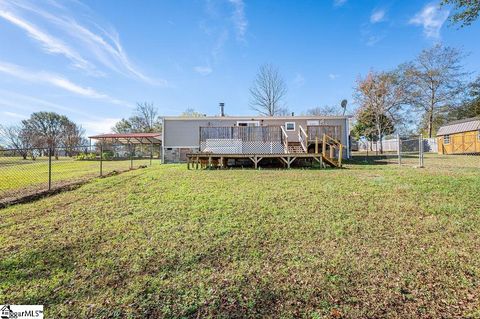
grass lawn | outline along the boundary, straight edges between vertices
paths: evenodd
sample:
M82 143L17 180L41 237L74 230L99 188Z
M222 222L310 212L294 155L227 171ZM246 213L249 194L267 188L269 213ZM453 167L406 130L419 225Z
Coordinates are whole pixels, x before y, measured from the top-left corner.
M39 157L35 160L24 160L18 157L0 157L0 199L11 194L19 194L48 187L48 157ZM79 161L72 158L65 157L61 157L57 160L52 160L52 181L54 186L91 177L98 176L100 167L99 161ZM121 171L130 169L130 160L118 160L114 161L103 161L103 172L106 174L115 170ZM139 159L134 161L134 167L141 165L149 165L149 159Z
M480 157L427 158L425 169L393 165L372 165L361 160L343 170L262 170L186 171L186 165L166 165L133 171L103 179L97 179L77 189L32 203L13 206L0 211L0 304L45 304L46 318L85 318L270 317L298 318L480 318Z

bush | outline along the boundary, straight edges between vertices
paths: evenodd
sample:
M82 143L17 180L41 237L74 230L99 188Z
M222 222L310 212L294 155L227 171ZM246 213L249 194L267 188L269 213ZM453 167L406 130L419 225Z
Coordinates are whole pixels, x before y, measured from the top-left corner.
M95 160L96 158L96 154L94 153L81 153L76 156L76 160Z
M112 159L114 156L114 152L110 150L107 150L102 153L102 159L105 160L112 160Z

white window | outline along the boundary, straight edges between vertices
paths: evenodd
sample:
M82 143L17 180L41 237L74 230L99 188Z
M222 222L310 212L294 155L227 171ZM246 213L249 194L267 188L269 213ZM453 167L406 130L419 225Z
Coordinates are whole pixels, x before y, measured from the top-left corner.
M285 126L286 131L295 131L295 122L287 122L286 121Z
M307 120L307 126L319 126L320 124L319 120Z
M237 126L259 126L260 124L260 122L258 121L237 121Z
M445 135L444 138L444 144L450 144L450 135Z

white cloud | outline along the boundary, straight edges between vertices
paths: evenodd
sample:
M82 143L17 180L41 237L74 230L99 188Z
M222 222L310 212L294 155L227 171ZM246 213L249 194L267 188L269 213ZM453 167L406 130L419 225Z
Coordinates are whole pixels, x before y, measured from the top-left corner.
M79 122L89 135L96 134L108 133L112 131L112 127L121 119L118 118L106 118L102 119L89 121L79 121Z
M302 87L305 83L305 79L302 74L299 73L298 72L293 80L294 85L296 85L298 87Z
M87 61L77 52L71 48L59 39L43 31L36 26L22 19L11 12L0 10L0 17L4 18L4 19L26 31L29 36L41 43L44 50L49 53L60 54L72 61L75 67L91 72L96 68L91 63Z
M373 11L370 17L370 22L373 23L378 23L384 21L386 13L387 12L383 9L379 9Z
M105 94L97 92L97 91L91 88L78 85L59 75L43 72L37 72L25 69L17 65L0 61L0 72L7 74L25 81L39 83L47 83L51 85L85 97L104 100L114 104L122 105L130 107L128 103L111 97Z
M344 5L347 1L348 0L334 0L334 6L339 7Z
M69 2L73 5L77 3L79 12L75 12L75 16L81 17L81 21L74 18L73 10L69 10L54 0L48 2L40 7L35 5L34 1L25 1L19 2L11 0L3 0L0 5L1 7L28 13L37 19L40 24L49 27L50 33L42 31L29 21L20 19L8 12L4 18L25 30L29 36L40 42L45 50L51 53L62 54L71 60L76 67L81 66L85 68L94 68L100 65L125 76L140 80L152 85L167 86L168 82L162 79L154 79L144 74L131 62L120 41L120 37L112 26L101 26L98 21L92 18L93 15L86 6L78 2ZM65 40L59 40L61 34ZM53 33L60 35L53 37ZM94 60L97 65L93 65Z
M196 66L193 68L195 72L199 73L201 75L205 76L210 74L214 71L208 66Z
M335 80L341 76L338 74L331 73L327 76L332 80Z
M428 4L409 21L410 24L415 25L422 26L423 28L424 35L429 38L440 38L440 31L443 25L447 19L449 15L449 10L442 10L439 5L434 3Z
M243 41L247 30L248 24L245 13L245 3L241 0L229 0L229 1L234 7L234 11L232 15L232 19L236 28L237 38L238 39Z

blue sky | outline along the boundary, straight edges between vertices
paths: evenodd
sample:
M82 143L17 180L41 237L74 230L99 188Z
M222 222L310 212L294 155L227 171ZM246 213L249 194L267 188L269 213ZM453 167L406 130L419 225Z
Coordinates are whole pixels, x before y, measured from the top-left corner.
M153 101L163 115L176 115L188 108L210 115L218 114L218 102L225 101L227 115L250 115L248 90L260 65L268 62L278 67L288 86L287 107L297 114L316 106L337 105L345 98L351 101L355 79L372 69L386 70L415 57L421 50L439 42L461 48L469 54L463 65L475 76L480 72L480 23L461 29L448 25L449 8L438 9L437 2L392 0L388 1L348 0L286 1L213 0L137 1L104 0L100 1L49 0L39 1L0 0L0 124L16 123L34 111L47 110L64 114L84 126L89 134L108 132L116 120L130 115L137 101ZM350 102L350 112L356 107Z

